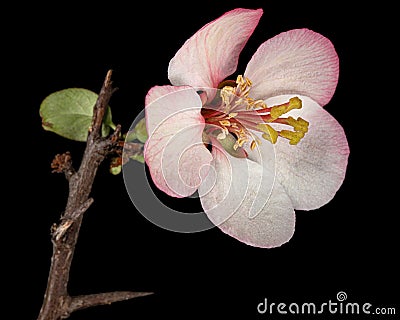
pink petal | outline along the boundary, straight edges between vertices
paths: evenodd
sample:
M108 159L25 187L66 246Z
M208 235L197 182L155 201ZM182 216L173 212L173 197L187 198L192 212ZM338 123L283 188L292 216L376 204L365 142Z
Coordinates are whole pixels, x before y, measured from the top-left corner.
M214 158L209 173L199 188L200 199L204 210L210 220L224 232L240 241L252 246L267 248L277 247L290 240L294 232L295 216L291 201L280 184L275 181L273 173L257 163L244 158L234 158L221 148L217 148L214 142L212 152ZM256 216L251 213L255 205L258 209Z
M313 31L306 29L295 29L280 34L263 43L258 49L251 59L244 74L253 82L253 87L251 92L251 96L256 99L265 99L275 96L284 94L293 93L309 96L322 106L326 105L332 97L335 91L338 80L339 70L339 59L332 43L325 37Z
M202 134L204 127L204 120L200 113L202 104L199 96L192 87L181 87L163 86L152 88L147 95L145 112L149 136L144 149L144 156L154 183L161 190L171 196L178 197L185 197L194 193L207 173L208 166L212 159L211 154L204 145L202 139Z
M168 72L169 79L173 85L190 85L194 87L207 87L216 88L220 82L236 71L239 55L257 25L260 18L263 12L262 9L252 10L239 8L228 12L203 27L184 43L170 62Z
M301 117L309 122L309 129L304 138L296 145L290 145L286 139L279 138L275 145L275 166L278 180L283 186L292 201L294 208L302 210L311 210L322 206L332 199L344 181L349 155L349 148L344 130L341 126L329 113L308 97L299 96L303 103L303 108L299 110L293 110L287 115L295 118ZM291 96L282 96L269 99L265 102L272 105L281 103L288 100ZM292 129L284 125L279 126L275 125L274 129ZM263 158L270 159L269 151Z

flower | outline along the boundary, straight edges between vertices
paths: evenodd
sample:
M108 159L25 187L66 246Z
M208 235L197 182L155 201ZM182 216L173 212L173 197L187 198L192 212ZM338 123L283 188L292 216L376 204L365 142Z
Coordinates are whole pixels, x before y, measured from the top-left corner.
M158 188L173 197L186 197L198 191L202 206L209 219L225 233L249 245L266 248L278 247L291 239L295 226L295 210L311 210L321 207L332 199L344 180L349 152L348 144L343 128L323 107L332 99L338 81L339 65L338 56L331 42L322 35L308 29L297 29L284 32L262 43L250 60L243 74L237 76L235 80L225 80L236 71L239 55L258 23L264 11L239 8L230 11L204 26L185 42L170 62L167 74L172 85L156 86L150 89L145 100L145 117L149 136L144 149L144 156L154 183Z

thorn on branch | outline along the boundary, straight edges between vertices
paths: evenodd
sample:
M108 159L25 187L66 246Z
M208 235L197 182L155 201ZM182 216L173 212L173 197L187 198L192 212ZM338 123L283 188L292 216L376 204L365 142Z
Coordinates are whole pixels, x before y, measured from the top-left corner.
M104 305L108 305L116 302L128 300L139 297L141 297L153 294L152 292L141 292L119 291L111 292L95 294L86 295L71 297L71 303L69 307L69 313L79 310L95 306Z

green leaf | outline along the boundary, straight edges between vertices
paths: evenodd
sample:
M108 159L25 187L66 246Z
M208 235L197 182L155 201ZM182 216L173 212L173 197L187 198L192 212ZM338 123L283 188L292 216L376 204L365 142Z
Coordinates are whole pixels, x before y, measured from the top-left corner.
M132 142L136 140L140 141L143 144L147 141L148 137L146 126L145 118L142 118L135 126L133 129L126 134L125 139L128 142Z
M44 99L40 106L40 115L42 119L42 125L44 129L55 133L69 139L79 141L86 141L90 125L92 121L93 109L98 96L97 94L89 90L81 88L69 88L52 93ZM111 128L116 128L112 121L111 110L108 106L103 121L102 132L102 136L107 136Z
M126 134L125 139L127 142L131 142L137 139L137 138L136 134L134 130L130 131Z
M132 160L134 160L139 162L143 164L145 162L143 153L139 154L133 155L129 157Z
M134 131L136 135L136 140L137 138L140 142L144 143L147 141L148 137L146 126L145 118L142 118L136 125Z

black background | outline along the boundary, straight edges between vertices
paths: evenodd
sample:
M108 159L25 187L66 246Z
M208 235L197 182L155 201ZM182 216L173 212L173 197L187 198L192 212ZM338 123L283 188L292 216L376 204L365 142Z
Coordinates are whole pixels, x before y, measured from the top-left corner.
M244 71L247 62L260 44L282 31L306 27L322 34L333 42L340 59L340 77L336 93L326 109L341 123L346 132L351 152L345 181L334 199L322 208L309 212L297 212L296 232L290 242L281 247L269 250L250 247L222 233L217 228L194 234L173 233L153 225L137 212L126 191L122 177L109 175L106 161L101 167L92 191L95 202L86 213L72 266L69 290L72 295L118 290L153 291L154 295L77 312L71 316L71 320L191 318L226 318L261 319L273 316L257 314L256 307L265 298L272 302L299 303L336 301L337 292L346 291L349 302L370 303L376 306L395 306L399 301L398 286L398 237L396 225L398 209L393 209L396 187L388 184L396 163L383 141L396 141L387 128L396 126L390 110L395 98L385 97L380 56L391 48L385 37L388 29L378 20L392 9L363 6L354 8L332 2L315 4L302 1L292 4L282 1L246 1L152 2L135 3L114 1L89 5L64 1L47 4L19 4L4 11L4 16L12 15L3 29L4 68L11 71L4 79L7 84L5 108L13 113L5 122L12 126L5 132L6 142L3 147L4 175L12 174L5 188L13 197L11 209L7 211L13 222L3 225L6 236L4 244L11 257L8 264L16 274L12 279L14 294L8 307L17 318L36 319L42 302L52 251L49 230L63 212L67 195L67 183L62 175L51 174L50 164L55 154L70 151L77 167L85 144L66 140L42 129L38 111L41 101L52 92L71 87L82 87L98 92L107 71L113 68L113 82L119 89L110 101L114 121L126 129L142 109L145 95L153 85L168 84L167 71L168 62L186 39L205 24L235 7L264 8L264 13L258 26L240 56L238 71ZM344 318L327 314L310 318ZM275 313L276 318L299 318L291 315L280 316Z

